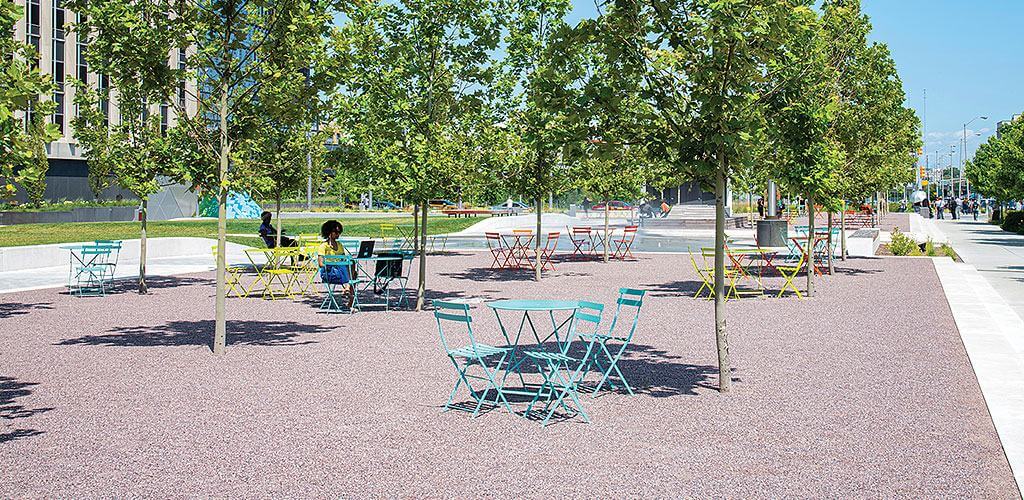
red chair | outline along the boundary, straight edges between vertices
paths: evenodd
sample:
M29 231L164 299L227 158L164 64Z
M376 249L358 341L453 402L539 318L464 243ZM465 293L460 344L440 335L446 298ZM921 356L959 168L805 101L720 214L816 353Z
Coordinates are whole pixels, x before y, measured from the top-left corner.
M574 246L572 256L578 255L585 256L584 248L585 246L587 251L592 251L593 249L590 227L574 227L570 229L567 227L568 232L567 233Z
M493 261L490 268L494 269L496 265L499 270L507 267L509 259L511 255L509 250L503 242L500 234L498 233L487 232L485 235L487 244L493 258Z
M635 256L631 253L630 249L639 226L625 226L622 237L611 241L616 245L612 258L615 259L625 260L627 257L632 260L636 260Z
M544 247L540 249L540 255L537 257L543 271L548 268L553 271L556 269L551 261L551 257L555 252L560 235L560 232L549 232Z

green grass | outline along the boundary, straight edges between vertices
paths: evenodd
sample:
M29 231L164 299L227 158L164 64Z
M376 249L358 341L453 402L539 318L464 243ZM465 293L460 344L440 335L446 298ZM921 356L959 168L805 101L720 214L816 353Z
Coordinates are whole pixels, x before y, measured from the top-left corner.
M140 226L139 222L100 222L96 223L67 223L23 224L0 227L0 247L62 243L102 239L121 240L139 238ZM196 221L168 221L150 222L147 227L147 237L200 237L215 238L217 233L217 220ZM344 227L343 237L364 236L379 236L381 222L412 226L413 218L405 218L340 219ZM256 235L260 222L256 220L228 220L227 234L250 234L254 236L228 236L229 241L251 246L263 246L262 242ZM460 231L478 222L481 218L464 218L432 217L428 219L428 234L438 234ZM323 219L284 219L283 229L289 234L318 233Z

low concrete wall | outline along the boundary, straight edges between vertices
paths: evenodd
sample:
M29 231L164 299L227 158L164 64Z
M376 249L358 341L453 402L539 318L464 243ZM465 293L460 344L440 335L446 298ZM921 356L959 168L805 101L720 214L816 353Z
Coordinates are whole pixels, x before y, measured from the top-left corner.
M137 208L133 206L118 206L114 207L87 207L77 208L67 211L28 212L12 211L0 212L0 225L6 225L40 223L102 222L121 221L131 221L136 220Z
M880 243L879 239L880 233L880 229L859 229L851 235L847 237L847 253L851 256L874 256Z
M7 247L0 247L0 272L27 270L67 265L70 259L69 250L60 248L65 245L72 245L76 243ZM175 237L171 238L147 238L147 259L192 257L212 259L212 246L216 244L216 240L204 238ZM140 251L140 239L124 240L118 260L123 263L130 262L138 263ZM248 262L242 250L248 247L228 242L228 261L234 263Z

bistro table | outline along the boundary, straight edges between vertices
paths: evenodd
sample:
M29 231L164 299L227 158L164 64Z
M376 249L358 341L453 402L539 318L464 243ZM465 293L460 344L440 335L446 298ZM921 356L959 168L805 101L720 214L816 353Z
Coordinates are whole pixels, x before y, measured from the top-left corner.
M378 266L378 262L401 262L407 258L408 252L393 252L393 255L376 255L364 257L356 257L352 259L356 265L357 279L366 280L361 290L365 291L372 286L376 295L378 285L383 289L387 289L395 278L389 274L390 265ZM386 312L390 306L389 302L390 290L382 302L374 302L365 305L384 305ZM406 292L406 281L398 280L401 286L399 305L404 299ZM369 271L369 263L373 263L373 271Z
M528 326L537 347L542 348L545 342L554 338L560 353L565 354L568 350L575 333L575 314L579 307L578 301L558 300L497 300L486 303L495 313L502 334L508 346L512 348L508 360L508 368L503 376L499 390L507 394L514 394L536 396L539 390L528 390L522 374L522 365L527 358L519 353L522 349L521 342L532 342L529 338L523 339L524 330ZM510 312L514 316L523 313L513 339L501 316L500 311ZM522 389L505 389L505 381L510 372L515 372L522 383ZM544 331L546 327L540 326L536 320L542 321L542 316L547 316L551 323L551 331ZM560 321L556 317L556 313L569 315ZM544 332L543 337L538 327Z
M805 236L793 237L790 238L794 244L798 252L804 255L808 264L813 268L814 272L820 276L824 274L822 269L825 265L824 261L828 253L832 249L827 249L819 255L822 258L817 258L819 253L817 250L823 243L827 248L827 242L830 236L829 234L820 235L816 234L814 238L813 247L807 251L804 246L807 242L808 238L805 232Z
M105 255L101 252L84 252L85 250L104 249L112 249L114 245L106 243L86 243L62 245L57 248L64 250L68 250L70 254L69 261L68 288L72 287L73 281L77 279L86 270L91 269L94 265L104 264L109 252ZM110 271L111 277L113 276L113 270Z
M519 231L517 232L502 234L501 238L508 250L508 255L505 262L505 267L511 269L521 269L528 266L523 266L524 259L529 264L529 258L530 246L533 240L534 236L531 232Z

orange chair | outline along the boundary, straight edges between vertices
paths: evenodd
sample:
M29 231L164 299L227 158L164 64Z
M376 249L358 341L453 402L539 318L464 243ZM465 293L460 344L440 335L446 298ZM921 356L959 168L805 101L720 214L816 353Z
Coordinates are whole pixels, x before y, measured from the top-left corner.
M613 254L612 259L617 259L624 260L628 257L632 260L636 260L635 256L631 253L630 249L639 226L625 226L622 237L617 239L612 240L616 246Z

